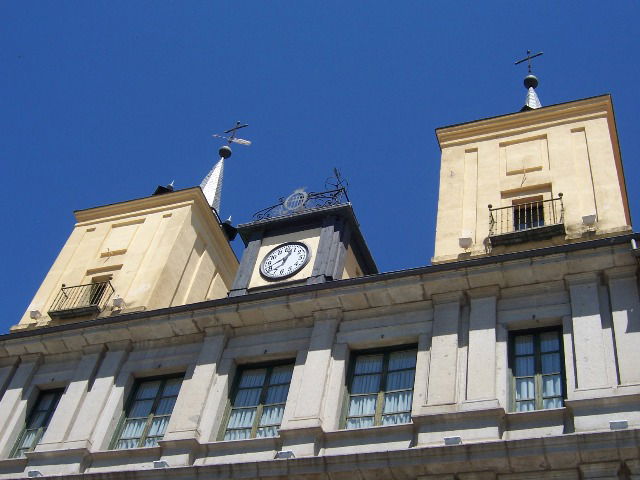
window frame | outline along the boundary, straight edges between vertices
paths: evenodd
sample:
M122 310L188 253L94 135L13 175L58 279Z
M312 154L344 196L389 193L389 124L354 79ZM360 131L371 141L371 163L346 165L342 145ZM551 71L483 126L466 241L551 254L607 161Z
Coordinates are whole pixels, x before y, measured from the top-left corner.
M29 412L25 419L24 425L19 434L10 452L9 458L23 458L23 455L16 455L20 450L24 450L25 453L33 451L43 437L65 391L65 388L56 388L52 389L47 389L39 390L35 402ZM47 394L56 394L57 397L45 411L46 413L45 419L42 425L36 429L29 429L28 426L33 417L37 407L41 400ZM29 430L35 430L36 434L31 446L26 450L19 447Z
M540 345L540 335L549 332L554 332L558 333L560 362L560 381L562 406L557 408L564 408L567 395L565 364L565 357L563 335L563 329L561 325L556 326L509 331L508 346L509 396L509 413L526 413L532 411L517 411L516 388L516 380L518 377L514 374L516 357L515 352L515 339L519 336L533 335L534 353L534 411L551 410L543 408L543 375L541 366L542 356Z
M360 428L347 428L347 422L348 418L359 418L364 416L356 417L348 417L352 384L355 373L356 360L358 356L376 355L383 354L383 366L380 374L382 375L376 401L376 407L374 415L374 425L366 428L371 428L383 426L382 422L385 394L389 392L386 389L388 374L388 366L390 354L404 351L413 351L416 356L416 365L414 368L414 381L411 389L413 401L413 393L415 390L415 374L417 363L418 343L411 343L413 344L400 345L351 351L349 358L349 365L347 373L345 377L345 386L342 410L340 420L340 430L357 430ZM407 425L411 423L412 415L412 411L410 408L409 413L410 421L402 425Z
M545 226L544 195L537 195L524 198L520 198L512 201L513 215L513 232L521 232ZM523 219L520 217L524 217L524 222ZM529 217L527 222L527 216Z
M180 388L176 397L176 404L183 384L185 375L184 373L174 373L176 374L158 375L150 377L145 377L135 378L124 409L109 446L109 450L130 450L134 448L154 448L152 447L145 447L143 444L146 440L154 418L156 417L155 412L162 397L159 394L163 389L167 381L175 379L181 379ZM117 448L118 441L123 440L121 436L123 432L126 420L130 418L128 415L132 406L135 401L135 397L141 384L148 382L158 381L159 379L161 382L153 402L150 413L147 416L147 420L140 436L136 447L128 448ZM173 414L174 403L169 419ZM157 416L166 416L164 414ZM134 419L139 417L130 417ZM164 438L165 431L162 438Z
M279 435L272 437L257 437L257 432L260 427L259 423L265 406L265 396L269 386L269 381L274 368L290 365L292 368L292 377L284 404L286 408L296 363L295 359L287 359L270 362L249 363L238 365L235 372L232 387L228 396L222 421L218 432L217 441L232 441L253 440L259 438L277 438ZM244 371L267 369L267 373L262 388L259 399L259 403L256 407L256 413L253 421L249 438L232 440L224 440L233 409L233 402L238 392L241 378ZM282 422L276 427L279 433Z

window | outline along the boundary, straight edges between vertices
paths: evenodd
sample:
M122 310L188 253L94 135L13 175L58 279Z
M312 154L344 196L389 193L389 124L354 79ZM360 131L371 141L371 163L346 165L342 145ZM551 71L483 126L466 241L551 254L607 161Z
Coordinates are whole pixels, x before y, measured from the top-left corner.
M293 370L293 364L286 365L276 365L259 368L245 368L240 370L223 436L223 440L232 440L269 437L277 436L283 415Z
M514 205L513 209L514 221L514 230L519 231L544 226L544 212L542 199L539 201L531 201Z
M516 412L530 411L538 409L558 408L563 406L563 373L562 369L563 359L561 344L561 332L557 330L537 331L512 335L511 342L511 362L513 381L513 390L514 408Z
M126 415L120 425L114 438L114 449L125 449L156 446L158 441L163 438L182 383L182 376L175 376L137 381L126 411Z
M14 458L24 457L25 452L32 451L45 433L51 418L63 393L63 389L55 390L41 391L33 408L29 414L23 430L20 434L10 456Z
M388 425L410 423L416 360L416 349L400 350L357 354L353 360L346 409L345 428L349 429L362 428L380 425Z

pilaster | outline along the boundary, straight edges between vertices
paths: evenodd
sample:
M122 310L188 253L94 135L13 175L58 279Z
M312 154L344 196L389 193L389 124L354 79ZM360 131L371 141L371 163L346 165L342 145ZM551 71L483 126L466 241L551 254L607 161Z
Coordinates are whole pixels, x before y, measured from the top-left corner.
M27 410L27 394L30 390L31 385L31 381L39 366L43 357L39 354L28 354L20 357L20 363L11 380L4 395L0 401L0 449L0 455L6 457L13 446L19 433L20 428L26 420Z
M638 280L636 274L636 266L620 267L610 269L605 272L608 285L611 304L613 326L615 339L616 354L620 379L620 383L625 384L640 383L640 351L638 347L640 343L640 301L638 289Z
M428 390L427 395L427 405L431 406L456 403L456 380L458 337L458 326L460 318L461 296L460 292L449 293L433 295L434 313L434 322L431 348Z
M105 348L101 346L87 347L83 350L83 355L77 365L71 380L60 400L55 412L44 435L35 450L40 451L56 450L61 447L69 432L87 393L89 387L100 364Z
M70 431L62 448L72 449L79 448L91 449L91 436L102 416L97 413L104 413L104 407L114 385L114 381L120 370L128 354L129 348L129 342L124 342L116 345L108 345L108 349L103 358L90 390L86 396L72 423Z
M295 400L295 408L291 416L283 418L280 434L283 438L283 449L292 449L297 456L309 456L317 453L316 441L322 432L322 408L325 398L332 347L335 337L336 330L341 316L341 309L332 309L314 313L315 320L304 365L300 386L296 393L301 396Z
M578 389L604 388L608 386L605 349L598 289L599 279L596 273L566 275L565 277L570 293L572 315L573 347L575 355L575 369L577 374L576 383Z
M495 387L496 383L496 328L498 287L469 290L468 294L470 298L470 315L469 328L467 385L466 400L471 401L495 399L496 395Z
M186 373L165 435L163 440L199 439L200 435L199 425L205 403L215 378L217 369L226 341L226 336L223 332L204 337L196 364L192 365Z
M262 243L263 235L263 231L255 231L252 235L244 252L231 289L229 293L229 297L232 297L246 294L253 271L255 265L257 261L260 248Z

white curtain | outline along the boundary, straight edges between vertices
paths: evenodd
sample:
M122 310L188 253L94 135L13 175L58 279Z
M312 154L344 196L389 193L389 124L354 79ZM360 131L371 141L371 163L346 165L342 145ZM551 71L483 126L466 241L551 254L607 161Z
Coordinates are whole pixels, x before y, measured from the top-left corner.
M284 410L284 405L274 405L276 406L264 407L260 421L260 426L276 425L280 425Z
M240 380L239 384L239 388L261 387L264 383L266 373L266 369L257 369L253 370L248 370L244 371Z
M385 401L383 409L383 413L409 412L411 411L412 397L412 391L402 391L398 392L394 392L385 394Z
M369 395L367 396L356 396L350 398L350 402L348 416L352 416L373 415L375 414L377 395Z
M357 375L362 374L377 373L382 371L383 355L363 355L363 356L357 356L354 372Z
M256 411L255 407L250 409L237 409L232 411L231 414L228 425L228 429L229 428L251 427L255 416Z

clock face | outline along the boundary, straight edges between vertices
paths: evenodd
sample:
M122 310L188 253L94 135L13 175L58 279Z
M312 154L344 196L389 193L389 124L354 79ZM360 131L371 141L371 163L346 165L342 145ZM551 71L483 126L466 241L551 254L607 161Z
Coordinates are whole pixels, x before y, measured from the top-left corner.
M301 270L306 264L310 257L308 248L305 244L298 242L289 242L278 246L269 252L264 258L260 267L260 271L263 276L268 279L275 279L280 280L292 276Z

